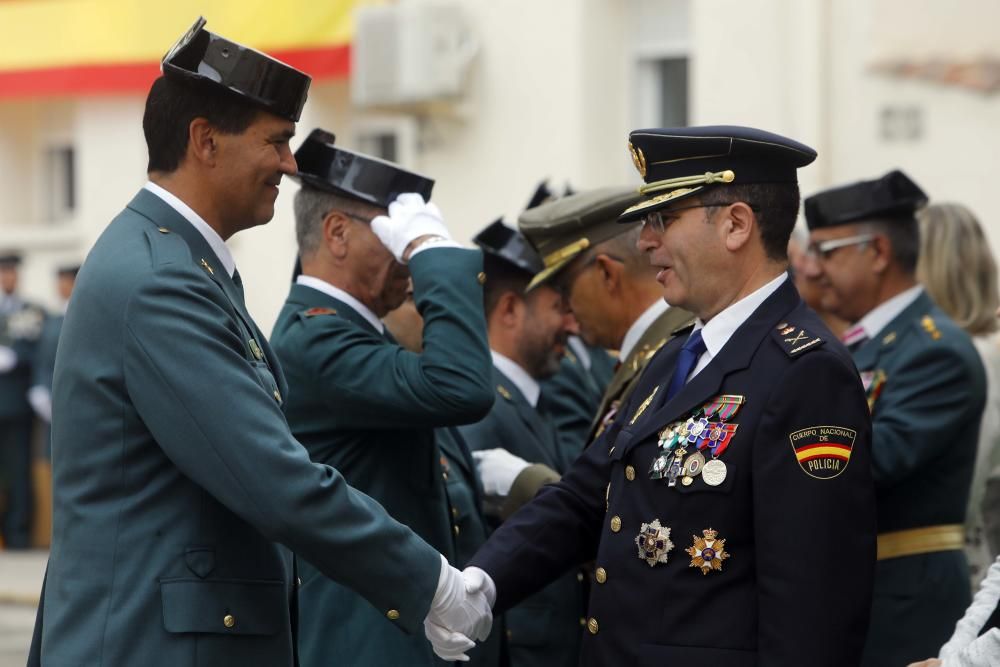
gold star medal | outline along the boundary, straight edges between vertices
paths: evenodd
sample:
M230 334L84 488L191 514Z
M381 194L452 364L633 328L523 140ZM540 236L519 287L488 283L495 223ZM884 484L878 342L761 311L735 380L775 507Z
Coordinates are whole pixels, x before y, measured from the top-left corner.
M661 525L658 518L649 523L642 523L640 532L635 539L638 549L639 558L646 561L649 566L653 567L659 563L667 564L669 551L673 549L675 545L669 540L670 529Z
M710 528L702 531L704 537L693 536L693 546L685 550L691 557L690 567L700 568L704 576L711 570L722 571L722 561L729 558L730 554L724 550L725 539L718 539L718 532Z

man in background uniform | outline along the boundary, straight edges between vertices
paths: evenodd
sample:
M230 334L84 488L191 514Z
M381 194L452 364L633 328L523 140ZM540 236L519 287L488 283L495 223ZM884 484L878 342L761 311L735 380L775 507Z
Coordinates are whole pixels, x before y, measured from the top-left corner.
M453 561L453 524L433 428L477 421L488 411L493 399L488 375L490 362L482 311L482 254L454 244L436 206L428 203L434 182L383 161L335 147L333 134L316 129L295 153L301 187L295 198L296 231L302 267L275 325L272 342L291 386L284 409L295 437L306 446L313 460L332 465L355 487L379 502L387 512ZM299 591L300 661L304 667L318 667L345 655L352 665L434 665L431 645L420 635L404 636L384 611L371 606L353 590L328 579L305 555L300 568L303 584ZM424 320L422 353L411 353L387 335L381 318L404 301L412 277L414 301ZM406 218L417 235L384 243L376 231L388 210L392 218Z
M587 439L588 444L613 419L619 406L627 400L646 363L677 329L691 322L691 314L666 303L647 259L637 248L639 226L618 224L617 215L642 199L634 188L604 188L573 194L526 211L519 217L519 228L543 257L544 269L532 280L531 287L549 282L564 292L578 324L581 337L587 344L619 350L619 365L603 394L596 415L592 415Z
M44 447L46 458L50 455L49 426L51 422L51 400L52 384L57 346L69 301L80 266L76 265L62 266L56 271L57 287L60 303L59 309L46 318L39 341L37 359L33 369L32 384L28 394L29 400L36 414L46 425L44 441Z
M504 611L579 562L594 559L596 567L581 655L583 665L713 665L785 667L841 667L858 664L868 620L875 547L874 493L870 467L870 425L863 390L849 354L803 303L787 276L786 246L799 206L796 170L814 160L814 150L778 135L748 128L721 126L633 131L629 147L643 179L645 198L624 212L623 221L644 220L639 245L655 269L664 299L694 313L698 320L658 351L612 424L588 447L559 482L549 485L494 533L466 570Z
M539 383L559 370L572 317L567 311L560 292L547 285L525 292L533 276L542 269L541 259L522 235L497 220L478 234L473 240L483 251L487 278L484 288L484 303L493 365L492 378L496 394L493 408L483 420L458 428L473 452L501 449L530 462L544 464L559 473L564 473L575 458L562 449ZM582 578L574 571L563 575L543 590L507 612L505 618L511 667L551 665L576 666L579 653L580 619L584 612ZM484 469L482 473L485 486L490 489L490 472Z
M985 374L972 340L932 302L914 277L920 247L915 212L927 202L924 192L901 171L892 171L881 178L822 191L805 200L805 215L811 234L809 274L823 286L822 305L833 314L855 324L844 333L866 389L873 422L872 464L878 503L878 557L871 625L863 663L866 667L901 665L933 655L946 642L970 601L963 527L985 397Z
M0 254L0 541L8 549L24 549L29 547L32 512L32 493L31 474L33 413L27 397L44 320L44 310L23 300L17 295L18 273L21 257L13 253Z
M412 531L391 518L374 500L350 487L336 469L313 462L291 433L281 408L289 389L269 345L246 310L240 276L224 239L272 218L280 180L297 169L288 145L307 94L309 77L259 52L210 33L201 18L168 53L147 98L142 126L149 151L149 181L101 234L80 272L58 346L53 387L54 537L28 664L33 667L202 665L291 667L296 664L296 578L291 549L370 601L402 631L427 634L442 653L456 658L490 627L486 602L466 593L464 578ZM406 221L388 221L391 233L405 239L412 232Z

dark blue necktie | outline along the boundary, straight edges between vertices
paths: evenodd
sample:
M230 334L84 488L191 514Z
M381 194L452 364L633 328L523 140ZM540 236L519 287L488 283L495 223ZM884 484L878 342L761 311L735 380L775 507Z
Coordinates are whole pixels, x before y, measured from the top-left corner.
M702 337L702 330L698 329L692 333L682 347L680 352L675 370L670 382L667 392L666 401L670 400L683 388L689 375L696 365L700 357L707 349Z

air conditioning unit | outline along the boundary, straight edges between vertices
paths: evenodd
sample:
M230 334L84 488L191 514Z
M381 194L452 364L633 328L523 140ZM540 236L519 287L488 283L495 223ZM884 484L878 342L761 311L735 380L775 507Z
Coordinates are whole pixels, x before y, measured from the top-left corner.
M471 30L457 5L452 3L407 2L393 5L360 7L355 14L355 33L352 48L351 94L354 105L365 107L379 106L383 107L404 106L457 99L463 91L465 76L478 47Z

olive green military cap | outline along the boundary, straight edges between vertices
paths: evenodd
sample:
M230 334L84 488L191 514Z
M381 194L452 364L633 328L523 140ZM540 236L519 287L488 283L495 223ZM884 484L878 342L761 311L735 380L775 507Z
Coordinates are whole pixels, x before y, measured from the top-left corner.
M618 218L624 210L634 205L643 198L634 187L609 187L580 192L554 200L527 210L518 217L518 227L543 258L544 268L536 274L529 286L530 289L551 279L574 258L589 248L628 231L632 225L619 223ZM640 224L638 219L632 224Z

